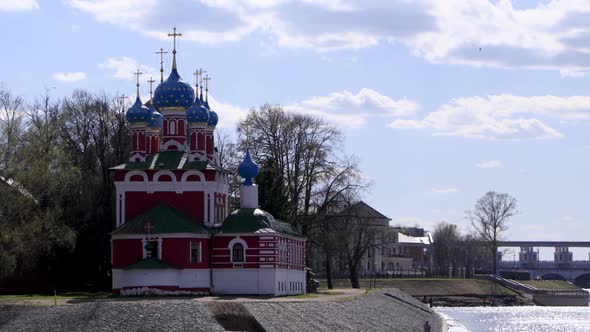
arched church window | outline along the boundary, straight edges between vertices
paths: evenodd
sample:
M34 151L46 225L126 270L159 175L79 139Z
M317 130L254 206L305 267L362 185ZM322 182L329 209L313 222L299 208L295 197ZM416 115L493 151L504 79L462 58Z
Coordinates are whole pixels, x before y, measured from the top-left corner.
M243 262L244 260L244 247L241 243L237 243L233 245L232 250L232 261L235 262Z
M176 121L172 120L169 123L169 134L171 135L175 135L176 133Z

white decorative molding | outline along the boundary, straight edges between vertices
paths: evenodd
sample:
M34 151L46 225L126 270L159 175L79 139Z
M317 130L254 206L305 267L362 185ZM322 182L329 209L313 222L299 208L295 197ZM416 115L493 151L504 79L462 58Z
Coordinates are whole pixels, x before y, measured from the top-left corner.
M148 181L148 177L146 173L143 171L134 170L127 173L125 175L124 181L127 182L131 182L130 179L134 176L138 175L142 177L143 178L143 182L147 182Z
M246 249L248 248L246 241L241 238L238 236L230 241L228 245L228 249L230 250L230 260L233 264L233 253L232 251L234 244L242 244L243 248L243 261L237 262L235 263L245 263L247 259Z
M162 144L161 149L162 150L167 150L172 146L176 146L177 150L180 151L184 151L185 149L185 145L180 143L177 141L172 139L172 140L167 141L167 142Z
M170 176L171 177L171 183L172 182L176 183L177 181L176 175L172 172L168 170L160 170L155 173L153 177L153 182L160 182L159 179L161 176L166 175ZM170 182L170 181L164 181L166 182Z
M135 162L137 161L142 162L146 160L146 155L144 155L143 151L141 152L137 152L131 155L129 159L130 162Z
M156 234L151 234L155 237L166 239L176 239L181 238L198 239L202 240L203 239L208 239L211 237L207 234L189 233L158 233ZM140 239L145 239L145 234L113 234L111 239L115 240Z
M197 175L202 183L206 181L205 176L202 172L195 170L191 170L189 171L184 172L181 178L181 182L187 182L188 177L193 175Z

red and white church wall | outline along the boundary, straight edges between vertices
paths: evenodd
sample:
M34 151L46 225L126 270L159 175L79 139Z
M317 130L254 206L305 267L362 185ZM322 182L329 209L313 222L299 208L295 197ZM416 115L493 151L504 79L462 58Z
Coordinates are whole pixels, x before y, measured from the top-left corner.
M251 234L215 236L213 243L213 279L212 292L226 294L253 294L276 295L303 294L306 288L305 259L304 240L280 234Z
M112 252L118 253L112 257L112 281L113 293L120 293L126 295L155 294L204 294L210 292L210 240L208 235L180 234L155 234L148 239L145 235L114 235L112 241ZM139 262L148 257L145 247L146 241L157 241L157 259L176 268L142 269L124 269L129 265Z

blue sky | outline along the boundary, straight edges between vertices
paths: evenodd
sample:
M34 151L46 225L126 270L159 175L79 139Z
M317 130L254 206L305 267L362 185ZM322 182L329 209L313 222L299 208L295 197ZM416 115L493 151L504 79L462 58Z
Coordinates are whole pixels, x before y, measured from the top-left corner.
M133 72L139 67L143 72L142 96L148 95L146 80L149 73L158 78L159 57L155 52L161 47L170 51L173 42L165 36L175 25L183 35L178 42L180 73L189 82L196 67L204 67L212 77L211 86L212 105L220 115L220 126L230 131L249 108L266 103L280 104L293 112L305 112L325 117L345 132L344 152L359 155L364 175L375 183L365 200L397 223L430 227L443 220L469 228L463 214L489 189L508 193L519 199L520 214L512 219L508 239L587 240L590 233L590 174L590 93L590 1L494 1L428 0L421 1L273 0L111 0L98 2L83 0L60 1L0 0L0 20L4 45L0 67L3 82L14 92L32 100L47 87L57 97L69 95L76 88L134 95ZM166 73L172 59L166 58Z

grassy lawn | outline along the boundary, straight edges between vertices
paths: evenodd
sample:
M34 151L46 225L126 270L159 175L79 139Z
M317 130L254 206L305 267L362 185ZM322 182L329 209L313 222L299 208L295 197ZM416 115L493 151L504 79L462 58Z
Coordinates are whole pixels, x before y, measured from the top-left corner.
M529 285L539 289L577 289L578 287L572 284L568 283L564 281L556 280L516 280L520 283Z
M101 293L79 292L67 292L65 293L58 293L57 296L58 299L81 299L102 298L106 298L111 297L111 293ZM50 300L54 298L54 294L17 294L13 295L0 295L0 300Z
M417 279L413 278L407 279L399 278L401 279L393 278L389 279L376 279L372 286L376 288L397 288L414 296L433 295L475 294L478 295L515 295L516 293L504 287L487 280L473 279L464 279L432 278ZM333 285L337 288L350 288L350 282L346 279L335 279ZM369 288L369 279L361 279L360 284L361 288ZM320 280L322 288L326 288L326 280Z

